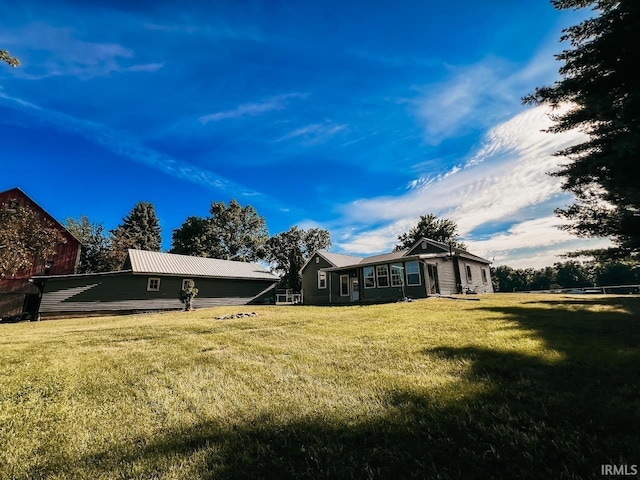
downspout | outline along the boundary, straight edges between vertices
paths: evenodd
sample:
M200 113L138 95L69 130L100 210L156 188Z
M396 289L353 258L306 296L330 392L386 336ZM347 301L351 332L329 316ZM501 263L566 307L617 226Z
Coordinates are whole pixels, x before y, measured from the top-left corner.
M333 303L332 302L331 288L331 284L332 272L328 272L328 279L329 297L329 304Z

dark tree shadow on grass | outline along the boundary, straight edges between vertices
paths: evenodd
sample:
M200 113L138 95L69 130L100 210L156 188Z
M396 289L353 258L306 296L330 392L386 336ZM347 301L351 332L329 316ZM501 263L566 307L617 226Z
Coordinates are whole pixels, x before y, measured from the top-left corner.
M191 428L167 432L118 449L105 451L82 460L85 468L111 472L114 478L162 478L163 460L185 458L197 453L204 460L194 473L195 478L214 479L370 479L400 479L423 478L446 479L578 479L601 478L601 464L640 465L640 328L639 317L640 299L598 299L602 312L590 312L591 302L559 300L549 310L545 305L502 308L489 308L479 304L477 308L507 315L514 323L513 329L523 330L557 353L556 359L474 347L458 348L447 347L425 348L419 361L439 360L465 366L465 383L484 387L482 393L446 403L430 392L396 391L386 394L386 414L347 424L328 418L312 418L284 424L264 416L245 424L233 426L203 422ZM52 463L32 472L35 479L62 472Z

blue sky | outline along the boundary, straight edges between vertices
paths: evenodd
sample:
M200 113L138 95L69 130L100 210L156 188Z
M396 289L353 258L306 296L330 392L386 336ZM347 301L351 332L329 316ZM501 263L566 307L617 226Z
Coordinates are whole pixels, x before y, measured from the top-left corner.
M165 248L170 248L172 231L192 215L207 215L212 200L252 205L265 217L272 235L293 226L326 228L332 233L333 251L363 255L392 250L398 234L407 230L425 213L455 220L471 252L516 267L552 265L563 251L606 245L606 241L579 239L559 230L553 210L572 201L560 188L561 180L547 175L561 160L550 153L581 139L579 131L554 136L539 131L550 124L545 107L523 107L521 97L557 79L559 63L552 56L566 46L559 42L561 30L582 20L591 12L557 11L546 0L429 2L421 1L225 1L217 2L71 1L41 2L27 0L0 3L0 45L24 62L17 70L0 64L0 127L2 132L0 191L19 186L59 220L83 215L114 229L139 200L154 203L162 225Z

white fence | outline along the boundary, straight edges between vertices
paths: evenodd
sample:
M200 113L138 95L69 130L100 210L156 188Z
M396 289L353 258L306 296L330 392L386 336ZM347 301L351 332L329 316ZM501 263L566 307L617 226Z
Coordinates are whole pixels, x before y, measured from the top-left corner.
M628 285L619 285L597 286L566 288L543 290L539 290L521 291L524 293L558 293L581 294L640 294L640 284L630 284Z
M293 293L293 289L288 289L284 290L276 290L276 304L302 304L302 293Z

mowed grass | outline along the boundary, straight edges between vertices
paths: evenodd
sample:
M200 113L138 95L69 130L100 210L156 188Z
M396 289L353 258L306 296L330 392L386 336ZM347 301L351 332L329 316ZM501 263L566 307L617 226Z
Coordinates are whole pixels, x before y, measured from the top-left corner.
M204 309L193 312L61 320L0 325L0 479L86 479L369 478L492 478L496 479L601 478L601 465L640 465L640 297L493 294L479 297L479 301L440 299L374 306L322 307L253 307ZM254 310L259 317L216 321L215 316Z

